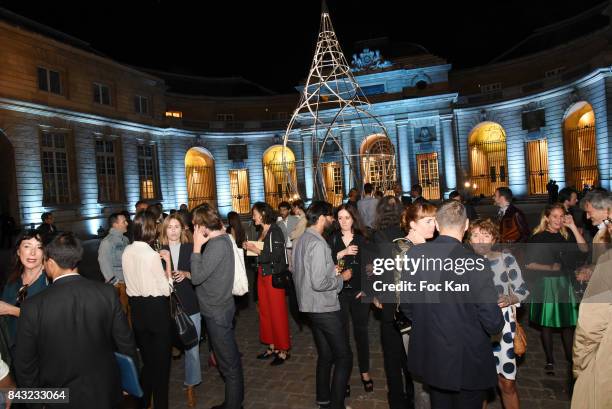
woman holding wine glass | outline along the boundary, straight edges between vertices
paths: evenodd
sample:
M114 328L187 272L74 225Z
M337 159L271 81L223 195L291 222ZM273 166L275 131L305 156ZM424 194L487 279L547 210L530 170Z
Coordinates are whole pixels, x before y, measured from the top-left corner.
M575 224L572 217L567 214L562 204L557 203L546 207L542 213L540 222L528 242L526 256L527 278L532 281L532 302L530 306L530 321L541 328L541 337L546 359L544 370L547 375L555 375L552 338L553 329L557 328L561 330L563 345L568 363L572 362L572 345L578 310L576 299L568 270L573 270L571 263L575 263L578 249L582 252L588 252L588 246Z
M160 236L158 241L162 249L170 252L170 258L174 289L182 307L194 324L199 340L201 333L201 315L197 297L191 279L191 256L193 252L193 246L188 229L179 213L174 213L164 219ZM184 385L188 407L196 407L195 387L202 382L200 360L199 343L191 348L185 351L184 374Z
M332 257L340 272L348 269L352 270L352 278L344 284L343 288L339 295L339 300L346 324L346 330L349 331L348 320L352 320L354 337L356 342L361 379L366 392L373 392L373 382L369 373L369 348L368 325L370 302L365 301L366 293L365 283L367 282L363 251L368 242L364 235L359 215L354 206L343 204L336 211L335 217L340 228L331 234L329 241L332 252ZM347 385L347 391L351 389Z

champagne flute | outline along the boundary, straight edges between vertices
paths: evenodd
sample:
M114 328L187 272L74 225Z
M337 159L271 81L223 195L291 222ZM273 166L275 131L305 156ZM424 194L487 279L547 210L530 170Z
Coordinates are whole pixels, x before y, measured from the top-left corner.
M346 264L345 258L341 258L343 259L338 260L338 264L341 273L345 270ZM352 289L352 287L350 283L350 279L349 281L346 281L343 288Z

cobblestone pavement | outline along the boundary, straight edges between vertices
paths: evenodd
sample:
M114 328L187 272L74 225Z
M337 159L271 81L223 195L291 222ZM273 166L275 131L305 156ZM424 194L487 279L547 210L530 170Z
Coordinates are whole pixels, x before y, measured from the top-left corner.
M295 324L291 322L292 347L290 359L281 367L271 367L267 361L259 361L254 358L266 348L258 342L258 319L255 304L251 302L248 308L241 311L237 319L237 336L240 350L242 354L245 378L245 409L315 409L315 381L316 351L310 330L306 326L301 333ZM522 409L569 409L568 374L559 335L555 333L554 344L557 371L555 376L546 375L543 370L545 359L537 329L529 327L524 310L521 318L528 336L528 350L519 365L517 380ZM361 384L355 355L351 381L352 396L345 402L353 409L388 409L380 336L380 324L373 312L370 317L371 375L375 383L374 393L365 393ZM224 385L216 369L207 366L208 344L202 343L201 348L203 383L197 388L198 408L208 408L223 401ZM184 393L182 389L183 361L174 361L172 366L170 399L172 409L186 408ZM536 224L543 204L526 204L521 206L528 218L531 226ZM498 209L493 206L480 206L476 208L482 218L493 216ZM501 404L498 396L492 396L488 408L501 409ZM351 339L354 353L354 343Z
M281 367L271 367L268 361L259 361L254 357L265 349L258 341L258 321L256 307L252 302L247 309L242 310L237 318L237 336L243 362L245 379L245 409L315 409L315 379L316 351L310 330L306 326L301 333L293 321L291 326L292 342L291 358ZM555 337L555 358L558 363L556 376L546 375L542 369L545 361L539 338L538 331L527 326L528 351L519 367L517 383L521 400L521 408L528 409L569 408L569 399L565 364L559 335ZM375 383L374 393L364 393L355 358L351 381L352 394L346 403L353 409L387 409L386 388L380 339L379 322L372 313L370 321L371 375ZM208 344L202 342L201 349L203 383L197 387L198 408L208 408L223 401L224 385L218 372L206 364L208 355ZM173 409L186 408L184 393L182 389L183 371L183 359L172 362L170 402ZM489 408L500 409L501 405L498 397L494 396Z

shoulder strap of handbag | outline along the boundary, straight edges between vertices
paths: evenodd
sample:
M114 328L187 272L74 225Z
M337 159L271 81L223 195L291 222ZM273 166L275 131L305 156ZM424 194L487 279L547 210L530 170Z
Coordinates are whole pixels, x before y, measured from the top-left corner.
M512 296L514 295L514 291L512 289L511 285L511 281L509 280L507 284L507 290L510 301L512 300ZM512 313L514 318L514 321L517 322L517 318L516 307L514 304L510 304ZM506 267L506 274L508 272Z
M395 245L401 248L400 243L404 243L407 245L412 246L412 242L409 240L405 238L397 238L392 241L393 245ZM399 291L396 291L396 312L400 312L401 299L401 295ZM401 279L401 274L400 276L400 281Z

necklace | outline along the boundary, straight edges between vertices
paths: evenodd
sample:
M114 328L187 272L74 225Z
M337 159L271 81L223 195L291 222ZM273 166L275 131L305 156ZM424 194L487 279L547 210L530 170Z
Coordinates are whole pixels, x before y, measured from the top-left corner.
M22 275L22 283L29 286L39 278L43 270L44 266L41 265L41 266L37 274L27 283L26 284L24 280L25 272Z

